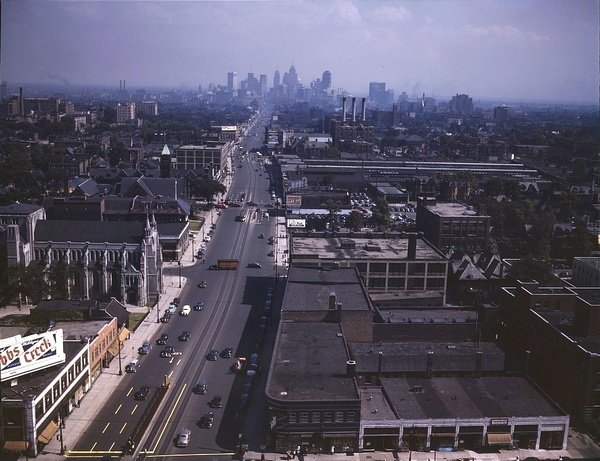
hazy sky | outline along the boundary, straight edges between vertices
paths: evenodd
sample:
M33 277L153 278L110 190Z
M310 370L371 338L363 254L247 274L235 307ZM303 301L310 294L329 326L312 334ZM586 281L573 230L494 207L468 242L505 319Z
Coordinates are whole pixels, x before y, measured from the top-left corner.
M401 93L446 96L464 92L476 98L566 101L598 103L599 67L599 0L484 0L386 1L368 0L212 1L61 1L3 0L2 5L1 78L10 82L62 82L119 85L119 79L125 79L129 88L154 85L194 87L211 83L226 84L227 71L237 71L239 81L250 72L267 74L270 87L276 68L283 74L293 62L302 82L306 84L330 69L334 88L343 88L360 95L368 92L368 81L385 81L397 96Z

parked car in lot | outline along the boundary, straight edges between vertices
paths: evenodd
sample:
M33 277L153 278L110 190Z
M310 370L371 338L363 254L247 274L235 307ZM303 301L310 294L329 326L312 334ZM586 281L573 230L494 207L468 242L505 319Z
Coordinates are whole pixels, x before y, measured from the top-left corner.
M178 435L178 436L175 443L177 447L184 448L188 446L190 442L191 430L187 429L188 428L183 428Z

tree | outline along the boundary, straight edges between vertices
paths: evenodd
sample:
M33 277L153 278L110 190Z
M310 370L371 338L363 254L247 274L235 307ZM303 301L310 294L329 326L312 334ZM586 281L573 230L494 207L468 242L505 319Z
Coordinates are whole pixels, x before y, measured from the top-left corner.
M207 201L212 201L217 194L222 194L226 193L226 187L221 183L215 180L211 179L199 178L200 179L195 179L190 182L190 192L191 196L203 198Z
M339 202L329 199L325 204L329 214L328 216L328 220L330 224L330 228L334 231L338 225L338 214L341 209L341 206Z
M376 200L374 205L371 209L372 213L371 222L376 226L380 227L385 228L389 227L390 221L390 211L388 202L384 199L380 198Z
M536 281L543 285L551 284L556 280L552 273L552 264L545 260L536 259L531 256L528 256L516 262L515 262L510 270L510 276L513 281L519 280L522 281Z
M364 225L365 220L363 214L355 210L350 213L345 222L346 226L347 227L354 231L360 231Z

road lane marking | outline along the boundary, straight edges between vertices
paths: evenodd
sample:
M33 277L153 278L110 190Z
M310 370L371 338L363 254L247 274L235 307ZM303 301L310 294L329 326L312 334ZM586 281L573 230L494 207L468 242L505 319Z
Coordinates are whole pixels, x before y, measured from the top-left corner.
M167 454L153 454L149 450L144 458L165 458L167 455L169 458L186 457L197 457L220 456L232 456L237 453L231 452L226 452L204 453L189 453Z
M113 447L114 447L116 442L113 442L109 449L109 451L112 451Z
M176 364L177 365L179 365L180 364L182 359L179 359Z
M125 422L122 427L120 431L119 430L119 434L122 434L124 430L127 425L127 422Z
M95 442L91 448L90 452L91 451L95 451L94 450L98 442Z
M138 404L136 404L131 413L132 414L134 414L138 407Z
M116 410L114 414L117 414L120 410L122 406L122 404L120 404Z
M102 432L102 434L104 434L106 430L107 430L111 423L109 421L104 428Z
M169 373L168 378L171 378L173 374L173 370Z
M131 393L133 391L133 387L131 387L127 393L126 396L128 397Z
M167 427L170 423L170 421L179 403L179 402L183 395L187 386L187 384L183 384L182 388L174 404L172 409L167 418L166 424L163 425L162 430L159 434L156 443L152 449L153 454L155 452L157 447L161 440Z

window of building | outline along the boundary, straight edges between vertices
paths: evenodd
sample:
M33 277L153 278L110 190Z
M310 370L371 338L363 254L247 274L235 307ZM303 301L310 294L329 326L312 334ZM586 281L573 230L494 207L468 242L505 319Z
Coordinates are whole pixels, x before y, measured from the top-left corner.
M324 422L327 423L331 423L333 420L333 413L329 411L326 411L324 414Z
M356 263L356 267L359 272L359 273L364 274L367 272L367 263Z
M45 394L44 399L46 408L48 408L51 406L52 402L52 394L50 391Z
M385 288L385 285L386 279L381 277L369 277L368 287L371 288Z
M420 290L424 288L424 278L408 278L407 283L407 289L410 290Z
M379 273L381 274L386 273L386 268L387 264L385 263L370 263L369 269L370 273Z
M405 285L405 278L393 277L388 279L388 288L398 288L403 289Z
M445 279L443 278L428 278L427 281L427 289L441 289L443 288Z
M425 273L425 263L410 263L408 266L408 274L411 275L424 275Z
M441 263L431 263L429 264L428 265L428 273L433 274L444 274L446 265Z
M404 263L390 263L389 266L389 271L390 275L394 274L395 275L404 275L406 270L406 264Z
M312 423L320 423L321 417L321 413L317 411L313 411L312 414Z
M335 414L335 422L343 422L344 420L344 412L342 411L336 411Z
M289 415L289 420L290 424L294 424L297 423L297 413L295 412L290 412Z
M347 414L347 422L354 422L356 419L356 413L353 411L348 411Z
M300 423L308 423L309 421L309 412L305 411L301 412L300 413Z

